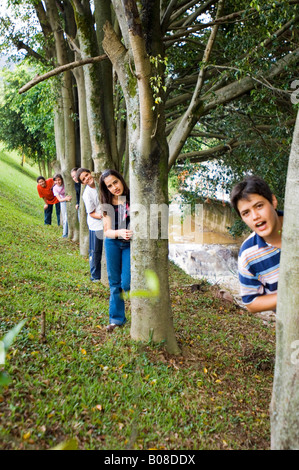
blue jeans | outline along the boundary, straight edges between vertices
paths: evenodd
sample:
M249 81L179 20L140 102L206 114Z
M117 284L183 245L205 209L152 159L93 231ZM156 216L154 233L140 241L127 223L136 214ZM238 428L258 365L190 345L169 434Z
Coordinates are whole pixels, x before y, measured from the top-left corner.
M66 201L62 201L64 202L60 202L61 216L62 216L63 224L63 237L65 237L65 239L68 235L68 228L67 211L67 205Z
M89 260L90 268L91 280L101 280L101 263L103 243L103 231L93 231L89 230Z
M119 325L126 323L125 310L125 306L124 301L121 297L122 290L126 292L130 290L130 243L119 239L113 239L105 238L105 246L107 266L107 271L110 290L109 315L109 323L113 323Z
M48 208L44 210L44 224L47 225L51 225L52 219L53 204L48 204ZM57 221L58 227L60 224L60 204L59 202L55 204Z

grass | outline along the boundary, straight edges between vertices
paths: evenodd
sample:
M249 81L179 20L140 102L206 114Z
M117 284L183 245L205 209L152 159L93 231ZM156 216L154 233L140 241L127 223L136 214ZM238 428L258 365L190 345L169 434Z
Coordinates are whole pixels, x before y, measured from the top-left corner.
M26 323L10 349L4 369L11 377L11 383L0 392L0 445L3 450L46 450L68 439L75 438L79 449L89 450L158 449L175 450L216 449L270 449L269 403L271 398L275 348L275 326L249 314L237 306L218 299L214 288L202 281L199 289L194 290L189 286L197 282L172 264L170 268L171 298L176 334L182 353L178 356L169 356L162 345L142 344L130 340L129 324L110 335L105 332L108 316L109 289L90 282L88 260L80 256L77 244L63 239L60 226L43 226L43 205L37 195L34 169L27 165L20 167L16 156L8 155L2 149L0 163L0 223L1 227L0 264L0 338L21 320L26 319ZM40 341L41 315L46 314L46 342Z

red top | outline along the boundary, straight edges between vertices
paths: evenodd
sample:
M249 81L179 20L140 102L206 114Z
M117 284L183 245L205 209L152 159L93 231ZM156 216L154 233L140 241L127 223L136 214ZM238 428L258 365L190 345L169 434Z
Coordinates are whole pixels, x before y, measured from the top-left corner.
M50 178L46 180L46 187L44 188L38 184L37 186L37 190L40 198L44 198L46 199L46 203L51 205L55 204L59 202L57 198L54 195L52 189L53 185L55 184L53 178Z

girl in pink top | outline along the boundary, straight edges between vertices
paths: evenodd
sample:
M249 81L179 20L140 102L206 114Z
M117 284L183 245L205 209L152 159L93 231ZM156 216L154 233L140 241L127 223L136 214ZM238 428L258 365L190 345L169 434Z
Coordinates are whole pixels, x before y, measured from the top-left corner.
M63 220L63 238L66 238L68 236L68 232L67 211L66 202L70 201L72 198L72 196L66 196L65 194L65 190L63 178L61 174L56 174L53 178L55 184L53 187L53 193L56 197L60 203L61 209L61 213Z

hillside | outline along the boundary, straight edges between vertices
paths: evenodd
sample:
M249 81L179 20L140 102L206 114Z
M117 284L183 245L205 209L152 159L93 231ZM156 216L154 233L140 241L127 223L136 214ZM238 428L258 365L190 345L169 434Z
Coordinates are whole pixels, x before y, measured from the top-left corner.
M10 350L5 366L12 382L0 392L0 449L33 450L48 449L70 438L74 438L79 449L90 450L133 449L189 450L202 449L268 449L270 445L269 405L271 397L275 348L275 325L249 314L236 305L220 299L216 288L203 281L195 281L171 263L170 268L171 299L175 329L182 354L178 356L168 356L162 344L140 344L130 340L130 313L128 325L108 336L105 329L108 317L109 289L90 282L88 260L80 256L77 244L61 238L61 227L43 225L43 205L37 195L34 169L27 165L23 168L19 165L19 158L0 150L0 279L0 338L21 320L27 321ZM40 341L41 319L46 318L45 341Z

